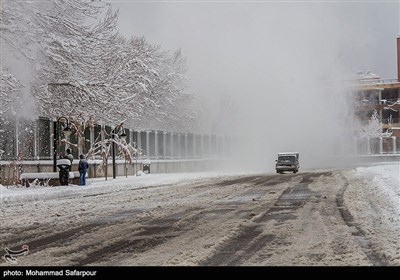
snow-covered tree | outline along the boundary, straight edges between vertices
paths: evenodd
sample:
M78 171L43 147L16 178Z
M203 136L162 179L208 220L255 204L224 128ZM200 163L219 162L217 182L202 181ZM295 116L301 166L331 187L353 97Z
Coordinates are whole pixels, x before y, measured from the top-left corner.
M108 67L101 64L103 56L109 53L113 38L117 36L116 27L117 13L113 13L109 8L103 19L99 19L93 23L88 22L88 17L96 19L101 16L102 7L93 2L78 0L56 0L52 8L42 15L38 23L44 30L49 30L43 37L41 42L43 63L39 77L38 85L35 87L34 94L39 101L42 113L55 119L59 115L70 116L75 116L90 111L99 112L99 108L104 108L102 102L109 99L109 96L98 96L97 90L107 86L107 81L102 80L103 77L92 78L98 73L98 69Z
M33 59L33 49L31 43L37 41L38 30L34 23L34 8L38 4L31 1L22 1L4 0L0 2L0 39L2 44L6 44L9 48L28 58Z
M128 122L132 124L140 122L146 112L150 110L154 103L156 96L152 96L151 92L155 80L159 74L159 63L163 56L163 53L158 45L152 45L146 42L144 38L134 37L128 40L122 37L118 37L113 45L118 46L117 50L113 51L113 55L104 60L104 65L112 65L112 67L105 68L105 75L108 78L110 90L113 94L107 108L112 116L117 111L124 115Z
M159 61L157 73L153 78L149 94L151 99L141 119L141 125L161 129L171 128L177 131L187 131L194 128L196 119L198 112L196 105L193 98L193 94L189 93L186 89L186 60L182 55L180 49L171 54L165 51Z
M392 133L391 127L391 123L389 121L389 128L384 133L384 126L378 113L375 109L367 125L363 126L360 130L360 136L368 141L372 144L372 152L376 152L377 150L377 146L381 140L382 139L384 140L390 137L391 137Z
M88 64L87 75L79 75L85 80L72 82L68 80L43 85L37 93L43 108L51 115L56 115L64 114L75 115L79 114L92 115L97 122L108 123L114 123L124 119L128 119L127 123L142 128L148 128L154 126L172 127L170 126L182 127L185 120L191 120L194 110L187 110L190 106L193 96L185 92L182 81L184 77L184 61L181 56L180 52L170 56L168 52L162 51L159 46L149 44L142 38L134 37L128 40L120 36L116 36L105 41L110 45L102 46L99 52L95 55L97 68L91 69L94 63ZM96 49L99 45L94 45L91 50ZM108 49L108 52L101 52ZM47 71L51 73L56 71Z
M363 126L360 131L360 135L365 138L372 139L381 138L385 139L390 137L392 134L392 132L390 128L390 122L389 125L389 129L387 132L383 132L384 128L384 124L382 123L379 115L377 111L375 110L374 110L372 115L369 121L368 120L368 125Z
M63 34L78 35L79 28L83 30L84 26L75 23L81 23L88 20L88 18L100 13L102 8L105 4L100 1L86 0L54 0L32 1L20 1L6 0L0 2L0 42L5 48L6 54L27 60L38 69L42 68L47 63L38 56L38 50L44 47L45 52L49 50L46 45L48 38L55 37L62 38ZM2 53L1 62L2 78L13 76L15 81L22 85L18 77L19 73L12 72L5 68L4 63L5 54ZM15 87L12 91L8 91L8 101L10 98L17 99L17 96L10 96L19 87ZM88 34L80 34L85 36ZM8 86L12 86L11 82Z
M7 67L5 59L6 55L14 54L20 57L24 57L28 59L32 59L32 43L35 37L35 31L31 18L31 11L23 1L0 1L0 44L2 47L0 62L1 71L0 102L0 116L10 110L12 103L18 99L20 95L20 90L23 86L17 74L12 72L11 67Z
M162 50L160 46L150 44L143 38L134 37L128 40L117 33L117 13L111 10L109 5L101 1L85 0L49 0L36 2L20 2L13 4L6 3L6 9L2 10L5 15L3 22L7 23L5 40L12 46L21 45L20 40L25 37L36 44L35 65L39 72L36 80L32 87L34 96L38 100L40 114L55 119L62 115L73 119L80 115L83 119L93 118L99 124L111 124L126 119L127 123L142 128L189 127L193 121L196 112L192 94L186 92L184 84L185 61L181 54L180 50L172 54ZM16 20L25 14L26 20L23 24Z
M2 68L1 71L1 76L0 97L0 116L10 110L10 105L17 99L19 94L19 89L23 88L22 87L22 86L12 74L4 72Z

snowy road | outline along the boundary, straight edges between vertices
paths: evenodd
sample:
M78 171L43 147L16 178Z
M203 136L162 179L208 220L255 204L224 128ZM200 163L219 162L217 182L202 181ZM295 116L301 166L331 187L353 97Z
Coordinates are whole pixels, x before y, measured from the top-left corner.
M277 265L356 265L400 265L399 223L398 206L386 206L384 211L381 204L389 204L378 197L387 193L379 193L370 173L361 176L352 169L320 171L278 175L272 174L251 174L239 176L219 176L181 181L169 184L144 185L140 187L119 186L93 189L89 192L82 191L79 195L66 195L52 199L27 201L23 203L3 203L1 209L1 246L18 250L24 244L29 245L29 254L18 259L19 265L125 265L130 266L145 265L200 265L204 266ZM394 189L397 196L394 201L399 201L398 189ZM3 260L0 265L10 265Z

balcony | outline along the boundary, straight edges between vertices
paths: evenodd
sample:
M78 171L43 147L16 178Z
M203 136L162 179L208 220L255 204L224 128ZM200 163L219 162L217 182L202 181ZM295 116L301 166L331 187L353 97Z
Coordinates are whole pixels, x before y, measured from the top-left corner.
M400 100L398 99L383 99L379 101L377 100L369 100L363 99L365 100L356 100L353 102L355 110L358 111L366 111L376 109L376 110L380 110L384 109L385 110L389 110L398 111L400 108Z

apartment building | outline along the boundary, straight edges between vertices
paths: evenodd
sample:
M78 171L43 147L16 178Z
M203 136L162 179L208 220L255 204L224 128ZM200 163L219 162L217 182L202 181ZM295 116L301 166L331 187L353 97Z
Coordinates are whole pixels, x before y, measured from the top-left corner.
M397 57L398 77L391 79L382 79L377 75L369 71L357 73L356 77L348 84L348 88L351 94L353 103L354 113L356 117L361 125L368 125L369 121L374 113L375 110L378 113L380 120L383 124L382 132L391 132L391 136L380 140L379 146L377 150L380 153L400 153L400 37L397 37Z

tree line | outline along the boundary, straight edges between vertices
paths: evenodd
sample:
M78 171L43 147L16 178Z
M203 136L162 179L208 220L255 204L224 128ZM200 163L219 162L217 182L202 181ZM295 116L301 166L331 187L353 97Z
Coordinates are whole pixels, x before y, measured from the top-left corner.
M186 130L195 127L198 110L192 94L186 89L186 62L180 50L173 51L163 50L160 45L151 44L142 37L127 38L119 34L117 27L118 11L114 11L109 3L93 0L51 0L39 2L31 1L2 1L0 13L0 42L17 52L34 66L34 77L30 82L30 91L36 102L38 115L55 120L60 116L66 116L78 126L88 127L94 123L115 125L123 122L127 125L141 129L172 129L178 131ZM0 115L6 114L13 107L24 102L20 92L25 85L18 77L18 73L9 65L1 62Z

